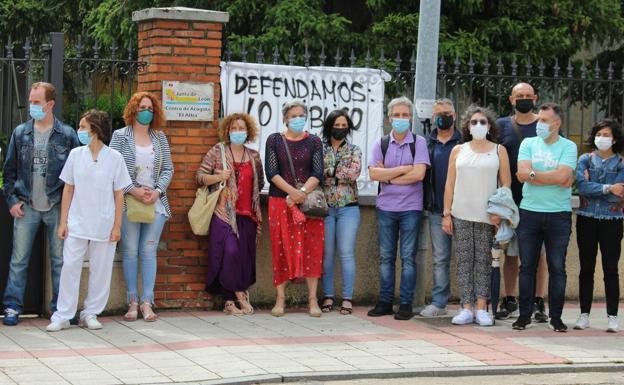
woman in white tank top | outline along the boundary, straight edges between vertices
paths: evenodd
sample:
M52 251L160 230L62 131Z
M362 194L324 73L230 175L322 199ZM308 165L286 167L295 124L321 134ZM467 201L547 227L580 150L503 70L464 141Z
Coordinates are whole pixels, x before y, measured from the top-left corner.
M487 301L490 295L491 253L495 228L501 220L497 217L488 215L487 211L489 198L494 194L499 184L509 188L511 181L508 155L505 147L495 143L497 132L494 113L486 108L471 105L462 118L462 135L464 143L455 147L451 153L445 191L442 227L445 232L453 236L456 251L457 267L456 275L461 295L462 310L452 320L452 324L467 324L475 321L482 326L491 326L494 320L486 310Z

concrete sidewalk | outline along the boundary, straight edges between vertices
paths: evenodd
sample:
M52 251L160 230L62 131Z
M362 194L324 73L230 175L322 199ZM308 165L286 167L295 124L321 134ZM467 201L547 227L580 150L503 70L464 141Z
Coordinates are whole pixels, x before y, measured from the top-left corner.
M18 327L0 326L0 384L110 384L280 382L308 379L324 380L346 378L422 376L444 376L473 374L599 370L624 370L624 334L605 333L606 319L604 306L594 305L591 330L555 333L545 324L536 324L524 331L512 331L511 321L498 321L495 327L451 326L449 317L433 319L416 318L411 321L396 321L391 317L371 318L366 316L366 308L357 308L352 316L343 316L335 312L313 319L304 312L290 309L284 318L274 318L265 310L250 316L235 317L216 312L162 313L158 322L124 322L121 317L101 317L104 329L95 331L75 327L56 333L46 333L47 319L23 320ZM564 320L571 329L578 314L577 306L569 304L564 313Z

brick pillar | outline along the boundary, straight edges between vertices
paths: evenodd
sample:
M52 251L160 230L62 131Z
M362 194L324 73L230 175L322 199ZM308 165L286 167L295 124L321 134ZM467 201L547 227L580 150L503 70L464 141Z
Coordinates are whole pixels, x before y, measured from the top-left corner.
M139 61L147 62L146 69L138 76L138 90L153 93L162 99L162 80L206 82L214 82L214 120L210 122L170 121L163 128L170 142L175 174L167 192L173 213L164 230L158 254L158 271L155 290L155 301L158 307L179 308L191 308L211 306L210 296L204 292L205 267L207 241L193 235L187 220L187 213L193 202L196 188L195 173L204 155L217 141L217 128L220 98L220 64L223 26L229 19L229 13L179 7L145 9L133 13L133 21L138 22L138 35Z

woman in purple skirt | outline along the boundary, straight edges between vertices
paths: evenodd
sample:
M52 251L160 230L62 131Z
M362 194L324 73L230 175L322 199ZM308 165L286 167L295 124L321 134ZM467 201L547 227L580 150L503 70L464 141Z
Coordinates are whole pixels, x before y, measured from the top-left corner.
M236 113L224 118L219 127L218 132L221 143L212 147L205 156L197 173L197 180L200 185L211 186L211 190L218 188L220 182L225 182L225 186L213 215L210 227L208 257L208 271L206 281L206 290L213 295L221 295L225 301L224 313L237 315L252 314L254 310L249 302L248 289L256 281L256 242L261 220L260 199L260 192L264 184L264 174L260 157L258 152L246 147L245 143L254 142L258 134L258 129L252 117L246 114ZM222 163L222 151L225 151L226 167Z

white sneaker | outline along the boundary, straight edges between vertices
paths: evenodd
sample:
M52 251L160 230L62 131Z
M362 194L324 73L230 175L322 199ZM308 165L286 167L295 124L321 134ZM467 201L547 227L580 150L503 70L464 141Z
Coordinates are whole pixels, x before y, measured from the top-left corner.
M608 326L606 330L607 332L616 333L619 331L619 325L618 321L617 316L608 316Z
M481 326L492 326L493 324L493 320L489 313L487 311L483 310L477 310L475 319L476 323L480 325Z
M70 323L67 319L63 321L52 322L46 327L46 331L51 332L57 332L61 330L66 329L70 327Z
M472 323L474 319L473 313L471 310L463 308L457 315L452 318L452 324L459 325L463 325Z
M95 315L90 314L81 319L83 326L85 326L89 329L91 330L95 330L102 329L102 324L97 320L97 316Z
M581 313L577 320L575 325L574 328L576 330L583 330L589 327L589 313ZM616 319L616 323L617 325L617 321Z
M425 307L419 314L420 316L425 317L434 317L444 315L448 314L446 308L439 308L436 306L432 304L430 304Z

